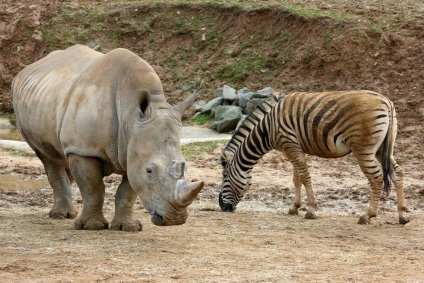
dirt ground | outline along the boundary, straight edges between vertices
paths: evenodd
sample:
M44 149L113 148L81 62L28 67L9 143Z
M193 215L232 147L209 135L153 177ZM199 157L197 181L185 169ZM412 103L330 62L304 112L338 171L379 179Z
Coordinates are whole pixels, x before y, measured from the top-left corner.
M138 233L103 231L79 231L73 229L73 220L54 220L47 217L52 204L52 190L45 185L40 189L0 189L0 282L348 282L424 282L422 264L424 260L424 177L421 160L407 154L398 157L406 172L405 189L411 222L404 226L397 224L396 198L394 190L380 202L380 213L368 226L355 223L368 205L369 190L366 181L352 156L333 160L308 158L319 207L316 220L304 220L304 207L298 216L288 216L287 212L294 199L294 192L291 180L291 165L277 152L268 153L253 171L253 187L234 213L221 212L217 203L221 174L218 157L221 150L219 146L212 151L203 153L188 161L190 178L205 180L205 187L190 208L190 215L186 224L180 226L160 227L153 225L147 212L137 203L136 215L143 221L143 231ZM0 153L0 174L17 176L28 181L46 178L40 162L35 156L20 157L2 149ZM106 178L107 190L104 212L109 222L113 216L114 193L120 178L114 175ZM74 193L76 203L81 209L81 197L76 187ZM406 151L404 145L409 139L399 143L400 151Z
M21 69L57 48L65 48L74 43L69 31L77 30L77 43L101 45L102 53L117 47L130 48L151 64L159 74L170 102L177 102L184 95L177 87L190 80L205 82L200 94L202 99L211 99L215 88L226 83L238 89L247 86L253 91L269 86L285 92L354 89L368 89L383 93L393 100L398 111L399 129L395 155L405 171L405 190L411 222L404 226L398 225L395 190L381 200L379 215L368 225L355 224L369 203L368 183L351 156L334 160L309 158L310 171L319 206L316 220L304 220L304 207L298 216L288 216L287 212L294 199L290 164L276 152L269 153L254 169L252 189L233 214L220 212L217 200L221 178L219 160L220 148L187 159L191 178L205 181L205 187L191 206L187 223L181 226L161 227L153 225L147 212L137 202L136 214L144 225L141 233L106 231L78 231L73 229L73 220L53 220L47 216L53 202L51 189L46 184L37 189L29 187L45 182L46 176L39 160L33 156L18 156L10 151L0 150L0 177L21 178L29 186L21 189L0 187L0 282L424 282L424 174L423 170L424 146L424 92L423 5L421 0L312 1L292 0L284 1L302 9L298 14L279 8L253 8L258 4L266 5L283 1L263 0L249 0L231 1L252 5L245 9L231 8L225 2L170 5L174 2L145 8L144 1L54 0L0 0L0 112L12 112L10 85L13 78ZM104 212L110 222L113 216L114 193L120 180L119 176L106 177L107 191ZM256 60L262 58L261 67L257 70L251 67L235 81L222 75L226 67L239 66ZM331 16L302 16L302 11L306 13L325 12ZM81 209L81 197L75 186L74 200ZM331 15L345 18L334 20ZM96 30L97 24L104 25Z

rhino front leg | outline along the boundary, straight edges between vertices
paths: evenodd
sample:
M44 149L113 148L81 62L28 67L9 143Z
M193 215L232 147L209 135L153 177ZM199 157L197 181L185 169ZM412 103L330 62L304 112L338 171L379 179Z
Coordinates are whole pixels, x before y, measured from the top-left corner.
M80 190L83 201L83 209L81 214L74 223L75 229L95 230L108 229L108 223L104 216L102 211L105 192L105 187L103 181L102 162L95 158L81 157L72 153L68 158L68 161L70 166L70 170Z
M139 219L133 219L133 207L137 197L137 195L129 184L127 176L123 176L122 182L119 186L115 196L115 215L113 219L111 224L111 228L115 230L134 231L142 231L142 225Z

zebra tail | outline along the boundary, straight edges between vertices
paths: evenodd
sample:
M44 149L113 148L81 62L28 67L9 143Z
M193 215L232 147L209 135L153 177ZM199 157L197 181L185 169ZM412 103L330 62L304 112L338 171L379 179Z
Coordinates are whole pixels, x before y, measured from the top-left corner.
M382 162L383 180L384 184L383 189L387 196L389 195L391 187L391 177L393 173L392 170L393 166L391 156L393 155L394 147L394 126L395 128L394 121L394 108L392 103L390 103L392 108L389 114L389 121L388 130L385 138L381 146L382 154Z

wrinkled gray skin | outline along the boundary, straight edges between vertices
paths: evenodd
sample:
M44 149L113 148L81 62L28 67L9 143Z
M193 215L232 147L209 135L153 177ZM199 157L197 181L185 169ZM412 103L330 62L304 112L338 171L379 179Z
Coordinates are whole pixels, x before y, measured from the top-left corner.
M116 49L104 55L80 44L64 50L56 51L22 70L15 78L12 87L15 113L22 135L43 163L51 186L54 192L54 205L49 214L51 218L74 218L78 213L72 203L70 186L73 180L78 184L83 200L83 209L75 224L75 229L107 229L109 225L102 212L105 190L103 177L115 173L123 176L115 197L115 214L110 227L117 230L138 231L142 229L141 221L133 218L133 205L138 195L151 216L152 222L157 225L176 225L185 223L187 216L187 206L191 203L203 186L203 182L189 182L184 179L186 170L185 162L180 149L181 115L195 101L195 94L173 108L166 102L160 79L149 64L128 50Z

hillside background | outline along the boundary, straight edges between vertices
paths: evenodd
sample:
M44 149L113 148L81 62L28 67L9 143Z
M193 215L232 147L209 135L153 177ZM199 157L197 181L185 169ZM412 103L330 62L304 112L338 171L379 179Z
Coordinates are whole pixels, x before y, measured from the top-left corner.
M195 83L202 99L211 99L215 88L227 84L235 88L247 87L253 91L268 86L283 92L364 89L380 92L395 101L401 125L423 123L424 117L423 93L424 89L424 3L419 0L398 1L392 0L369 0L365 1L329 0L302 1L298 0L278 1L255 0L247 1L183 1L116 1L100 0L96 1L2 0L0 6L0 112L12 112L10 85L13 78L21 69L57 49L63 49L77 43L84 44L104 52L119 47L130 49L151 64L160 76L170 103L175 103L187 95L178 88L190 81Z

